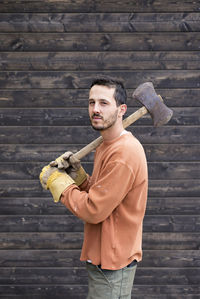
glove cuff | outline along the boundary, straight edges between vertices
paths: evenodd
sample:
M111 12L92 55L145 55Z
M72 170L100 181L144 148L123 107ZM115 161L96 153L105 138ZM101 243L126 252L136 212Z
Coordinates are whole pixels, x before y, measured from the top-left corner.
M47 187L50 191L53 197L54 201L54 202L58 202L63 191L69 186L75 183L75 181L69 176L66 173L58 171L55 171L49 178L47 182Z
M76 178L74 180L76 185L79 186L87 179L87 175L85 171L82 166L81 166L77 172L76 170Z
M45 176L45 174L50 167L50 165L48 165L44 167L43 168L41 172L39 177L41 185L42 185L43 189L47 190L48 189L46 184L43 183L43 176Z

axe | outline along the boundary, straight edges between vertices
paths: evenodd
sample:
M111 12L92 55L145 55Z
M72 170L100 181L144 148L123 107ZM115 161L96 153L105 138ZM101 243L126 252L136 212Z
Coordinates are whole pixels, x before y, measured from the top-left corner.
M167 123L171 118L174 112L164 104L161 96L156 94L155 90L153 86L152 82L145 82L147 83L140 84L134 92L133 91L132 98L142 103L143 107L142 107L125 119L123 120L123 124L124 128L126 128L133 123L149 112L153 120L153 123L155 127L161 126ZM102 135L84 147L79 151L74 154L75 157L80 160L92 151L103 142Z

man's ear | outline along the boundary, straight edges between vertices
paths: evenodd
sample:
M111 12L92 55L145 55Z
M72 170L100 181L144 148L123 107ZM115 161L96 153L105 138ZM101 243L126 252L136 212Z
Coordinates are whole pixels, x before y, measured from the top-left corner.
M126 113L127 109L127 105L125 104L124 104L120 105L119 117L120 116L122 116Z

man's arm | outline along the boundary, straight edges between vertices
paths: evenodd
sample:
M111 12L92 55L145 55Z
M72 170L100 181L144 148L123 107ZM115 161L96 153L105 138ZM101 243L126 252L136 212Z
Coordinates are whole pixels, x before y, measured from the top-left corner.
M61 195L61 201L71 212L84 221L95 224L101 222L106 219L125 197L133 185L134 179L134 174L128 166L124 163L115 161L108 164L103 172L102 170L101 176L96 183L95 183L90 187L89 192L82 191L74 185L69 186Z

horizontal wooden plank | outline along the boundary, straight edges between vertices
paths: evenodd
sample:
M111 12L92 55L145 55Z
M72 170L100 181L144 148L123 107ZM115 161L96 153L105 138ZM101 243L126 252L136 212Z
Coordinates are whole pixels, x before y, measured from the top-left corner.
M134 282L137 284L143 284L145 280L145 284L155 284L159 285L164 284L168 284L168 285L172 284L198 285L200 281L200 269L198 268L189 269L189 267L187 270L180 268L176 269L168 268L170 269L166 269L158 268L160 269L152 268L146 268L146 269L138 267ZM196 270L196 275L195 273Z
M148 167L149 179L154 180L158 179L161 180L186 179L184 180L191 179L200 179L200 162L149 162ZM0 180L13 180L16 178L19 180L25 180L38 179L38 174L40 173L44 163L38 162L33 163L29 162L20 162L16 163L10 162L12 163L0 163ZM83 161L82 165L87 173L92 173L93 167L93 163L84 163Z
M63 205L57 204L52 201L51 197L34 197L28 196L24 198L18 197L20 198L16 197L10 198L1 196L1 201L0 214L3 215L67 215L71 214L67 208Z
M8 233L0 233L1 241L0 249L6 250L9 249L16 250L20 249L27 250L34 249L59 250L68 250L68 249L72 250L76 249L80 250L82 246L83 238L83 233L81 232L72 233L68 232L62 233L59 232L55 233L48 232L44 233L38 232L30 233L32 232L24 233ZM195 247L190 249L196 249Z
M58 284L56 285L52 283L49 285L13 285L15 284L9 285L0 285L0 298L5 299L56 299L61 299L65 298L70 299L82 299L86 297L87 295L87 289L88 291L87 282L85 285L81 284L81 285L74 284L69 285L65 284L64 285ZM192 289L190 286L191 292L195 292L193 291L194 285ZM185 286L186 289L189 289L189 287Z
M15 250L19 249L21 250L40 249L45 250L56 250L81 249L83 238L83 233L66 233L56 232L58 233L46 232L37 232L9 233L0 233L1 242L0 247L1 250ZM143 234L143 249L146 250L199 250L199 233L191 233L156 232L148 232Z
M160 12L188 12L199 11L199 4L197 0L192 2L188 0L181 1L181 6L179 0L175 1L167 0L163 2L156 0L150 3L148 2L142 2L138 0L131 1L125 0L125 1L103 0L101 2L97 1L87 0L77 0L59 1L53 0L51 1L45 0L41 2L36 0L30 2L29 0L19 0L16 4L16 1L12 0L7 1L3 0L0 4L0 11L3 12L81 12L128 12L132 11L137 12L149 12L153 11Z
M199 24L200 20L199 13L175 13L177 12L169 13L137 13L132 13L61 13L37 13L33 14L23 13L0 13L0 31L3 32L75 32L139 32L144 31L148 32L161 31L199 31Z
M87 285L56 285L50 284L52 285L4 285L0 286L0 290L1 294L4 294L2 298L7 299L13 298L14 299L36 299L40 298L45 299L54 299L56 295L56 299L63 299L63 295L64 296L69 299L84 299L87 295ZM181 296L182 299L199 299L200 287L196 285L144 285L139 285L134 282L132 293L132 298L137 299L141 299L142 296L143 298L148 295L148 299L177 299L177 296Z
M173 292L168 295L163 295L156 293L156 295L153 292L153 295L152 295L148 293L148 299L154 299L155 297L155 295L157 299L177 299L177 295L176 292L173 291L173 288L172 290L170 290ZM181 298L186 299L198 299L199 297L199 295L188 294L186 295L181 295ZM142 294L143 293L140 294L135 296L134 291L133 294L134 297L131 297L135 299L139 299L142 297L140 296L145 296L146 292L146 290L145 291L145 295L144 293ZM184 288L184 286L181 287ZM146 286L144 287L146 288ZM156 288L157 290L157 287Z
M86 34L78 33L0 33L0 51L44 51L49 52L50 48L52 52L65 51L133 51L199 51L200 32L157 32L153 33L151 32L143 33L135 32L133 33L84 33Z
M38 284L51 284L52 282L55 284L87 284L87 273L85 269L79 268L51 268L47 269L43 268L1 268L0 284L31 284L29 285ZM200 282L200 268L187 268L187 271L181 268L175 269L176 268L171 269L159 268L160 269L152 268L147 268L143 269L138 267L137 272L135 279L135 283L141 285L153 285L151 284L161 285L165 284L172 285L176 284L193 285L198 285Z
M13 250L0 250L0 267L42 267L46 268L53 267L83 267L83 262L80 261L81 250ZM199 250L145 250L144 249L142 262L137 267L143 268L148 267L179 268L183 268L200 267L200 259Z
M0 267L45 267L83 267L84 263L80 261L81 250L0 250ZM196 251L191 251L191 254L189 255L188 251L183 251L186 252L186 260L192 257L195 258L196 256ZM177 259L181 261L181 257L175 250L175 258L171 257L175 261ZM178 265L180 263L177 261ZM187 267L187 262L185 264ZM148 259L148 255L146 258ZM173 268L173 262L172 265Z
M149 196L152 197L199 197L200 187L200 180L196 179L196 180L192 179L182 180L168 180L149 180ZM39 180L19 180L1 180L0 182L2 187L1 190L1 196L4 197L15 197L13 196L20 197L50 197L50 192L43 190L40 184Z
M69 299L82 299L86 297L87 293L87 285L54 285L31 285L30 286L24 285L12 285L0 286L0 292L5 295L1 298L8 299L12 298L15 299L35 299L39 298L46 299L54 299L56 295L56 299L63 299L63 295L64 296ZM177 299L177 296L181 296L182 299L199 299L199 287L196 285L148 285L139 285L134 283L132 293L134 299L141 299L141 295L143 297L148 296L148 299Z
M186 162L188 163L180 162L153 162L149 162L148 165L149 179L172 179L170 180L177 179L200 179L200 162Z
M15 108L11 109L9 108L0 108L0 125L3 126L86 126L90 125L90 122L88 112L88 108L27 108L29 109ZM200 125L200 107L184 107L180 108L173 108L173 116L169 124L174 126L195 125ZM143 117L135 122L133 126L143 125L147 125L151 126L153 123L153 121L149 114L148 114ZM138 108L129 107L128 111L125 115L126 118L131 114L135 112Z
M178 144L172 143L174 144L143 144L147 159L148 162L154 161L155 162L162 161L160 162L166 161L170 162L177 161L177 162L184 161L199 161L199 159L200 145L196 144Z
M194 70L199 68L200 53L192 51L184 52L142 52L131 52L133 51L127 52L122 51L120 52L43 52L4 52L0 53L0 66L1 70L10 71L21 70L42 70L46 71L53 70L75 71L88 70L125 70L150 70L148 69L157 70L174 70L178 69L185 70Z
M70 232L68 233L77 232L83 232L83 222L79 219L76 217L72 215L66 215L62 216L62 215L57 216L51 215L51 217L42 215L42 216L33 215L31 216L10 216L6 215L4 218L4 216L0 216L1 221L2 220L7 222L0 227L0 232L9 232L7 233L14 232L55 232L53 233L60 232ZM5 219L6 216L6 221Z
M83 222L75 216L67 215L61 216L63 215L55 216L54 215L48 216L43 215L41 216L36 215L28 216L24 215L14 216L4 215L6 216L0 216L1 225L0 228L0 232L8 232L6 233L15 232L79 232L83 232ZM187 216L177 215L163 216L155 215L151 216L147 214L144 219L144 232L195 232L199 232L200 228L200 216L191 215Z
M163 179L165 180L149 180L149 196L152 197L199 197L200 187L200 180L196 179L196 180L192 179L182 180L169 180ZM13 196L20 197L50 197L50 192L43 190L40 184L39 180L20 180L15 179L15 180L0 180L1 186L1 196L4 197L15 197Z
M15 163L18 162L31 162L29 161L36 162L41 161L43 164L43 162L47 162L47 163L55 159L62 154L67 151L70 151L74 153L81 149L85 145L74 145L70 144L66 146L66 145L59 144L55 145L51 144L46 145L30 144L32 145L24 144L17 145L13 144L4 144L0 145L0 153L1 151L0 160L2 162L11 162L15 161ZM92 152L82 159L82 162L88 162L93 163L94 153ZM200 146L196 145L196 148L197 152ZM186 149L186 152L190 151L188 150ZM194 153L195 156L195 152L191 152ZM177 146L180 147L180 145ZM194 148L195 150L195 145Z
M143 268L144 267L166 267L171 268L198 267L200 266L200 259L199 250L148 250L143 250L143 257L142 261L138 266Z
M180 196L180 197L184 196L187 197L189 196L194 197L199 196L199 185L198 187L199 181L197 180L192 180L186 179L188 180L175 180L177 181L169 180L157 180L149 181L149 196L154 197L160 197L164 196L168 197L169 196L176 197Z
M0 284L21 284L25 285L45 284L87 284L87 273L85 268L74 268L49 268L48 269L42 268L1 268ZM60 272L60 275L57 273Z
M69 291L71 292L65 291L64 293L66 297L66 294L68 299L73 299L75 294L77 299L81 299L84 297L82 296L87 296L87 292L86 291L76 294L74 291L74 287L68 286L66 287L71 290ZM38 294L36 295L31 295L31 298L27 293L24 297L24 295L15 295L11 297L14 299L38 299ZM177 299L177 297L176 293L172 295L158 295L157 293L157 299ZM199 295L194 295L189 294L185 295L182 295L181 299L199 299ZM59 292L60 288L60 285L56 290L55 292L56 296L57 299L63 299L63 295L58 295L57 296L57 292L61 293ZM42 293L42 299L53 299L55 298L53 294L52 298L50 295L48 295L46 297L45 293ZM141 299L141 295L143 296L144 294L140 294L138 295L133 292L133 296L135 296L131 298L137 299ZM3 297L0 296L1 298L5 299L9 299L11 298L10 295L3 295ZM155 293L152 295L147 294L149 299L154 299L155 297ZM18 291L18 289L23 290L27 288L23 287L19 287L21 288L17 288ZM49 290L49 286L48 286L44 288ZM15 286L10 288L16 290ZM75 291L77 292L80 290L79 289ZM42 288L38 287L39 290ZM36 288L37 290L37 287L34 287L34 289ZM32 290L32 288L29 289ZM52 296L52 291L51 294Z
M58 144L72 145L88 143L96 139L99 135L90 127L80 126L82 127L65 127L61 126L55 127L23 127L11 127L13 126L8 127L0 126L0 144L19 144L23 143L30 144ZM127 129L143 144L168 144L172 143L179 144L199 144L199 141L197 137L199 133L199 126L165 126L161 127L145 126L131 126Z
M39 162L31 163L26 163L28 162L24 163L20 163L14 164L16 163L5 164L1 164L0 167L0 180L14 180L17 176L18 180L29 180L33 179L37 180L40 173L44 165ZM92 173L93 165L90 163L82 163L82 165L87 173ZM189 168L191 169L196 173L192 166ZM197 165L197 170L198 168L198 163ZM187 174L186 177L188 177Z
M75 145L71 144L66 145L62 144L19 144L0 144L0 162L7 163L28 162L35 162L48 163L67 151L70 151L74 153L78 151L85 146L84 144L80 145L80 144ZM200 144L143 144L147 159L148 162L191 162L199 161ZM94 157L94 153L92 152L83 158L81 162L93 163Z
M88 88L93 80L93 78L97 76L96 72L87 71L77 72L51 71L46 72L40 71L33 71L27 72L23 71L11 72L2 71L0 74L0 88L7 89L12 88L19 89L23 88L27 89L34 88L78 88ZM124 80L126 88L135 88L140 84L147 81L152 81L156 89L159 88L168 88L166 89L175 88L200 88L200 70L189 70L191 71L183 70L151 70L141 71L139 72L134 70L132 71L112 71L114 72L106 71L101 74L111 76L117 79Z
M199 250L199 239L198 237L199 233L171 233L165 232L163 233L149 232L147 233L143 233L143 249L146 250ZM196 241L195 239L196 236Z
M144 219L144 232L199 232L200 228L200 217L198 216L193 215L187 216L176 216L178 215L164 216L165 215L159 216L154 215L152 216L146 215Z
M2 195L0 202L1 202L0 211L0 215L49 215L57 215L59 218L59 215L72 215L67 208L63 205L58 204L54 203L51 197L33 197L29 196L25 197L3 197ZM156 197L152 197L148 196L147 204L146 215L200 215L200 200L199 196L195 197L168 197L164 196Z
M66 108L68 109L61 108L57 109L57 108L48 109L44 108L34 109L8 109L4 108L0 110L0 116L1 122L0 120L1 125L6 126L37 126L58 126L62 125L71 126L86 126L90 125L90 122L88 114L88 109L86 108L80 109L82 108ZM136 110L131 110L132 113Z
M50 89L35 89L19 90L8 89L8 90L1 89L0 100L0 107L9 108L35 108L44 107L49 108L54 107L58 108L77 107L88 107L88 99L89 89ZM200 89L184 89L186 88L178 89L157 89L156 87L156 92L161 95L165 102L167 106L180 107L200 107ZM139 104L132 100L133 89L127 89L127 93L128 97L127 102L128 107L138 107Z
M148 197L147 204L146 215L196 215L194 214L199 215L200 211L200 198L198 197L194 198L190 197L177 197L179 198L171 197L167 197L159 198L153 197L155 198Z

